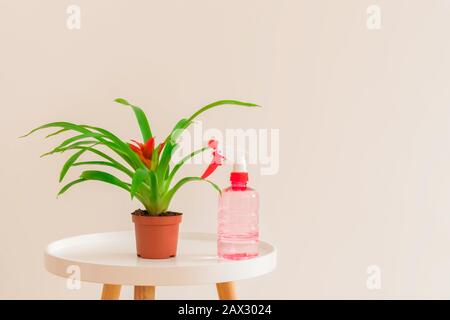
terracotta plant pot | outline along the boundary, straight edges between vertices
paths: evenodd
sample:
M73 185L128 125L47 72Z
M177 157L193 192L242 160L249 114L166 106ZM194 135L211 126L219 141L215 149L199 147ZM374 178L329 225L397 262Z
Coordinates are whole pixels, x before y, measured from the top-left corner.
M170 212L166 215L160 216L151 216L139 214L142 210L138 210L132 214L132 219L135 225L135 231L137 255L142 258L149 259L165 259L176 256L179 228L182 218L182 214Z

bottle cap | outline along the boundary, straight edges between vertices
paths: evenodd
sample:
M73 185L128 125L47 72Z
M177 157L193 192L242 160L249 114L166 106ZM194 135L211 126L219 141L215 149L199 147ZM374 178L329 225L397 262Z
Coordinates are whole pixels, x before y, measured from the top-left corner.
M232 183L245 184L248 182L248 175L245 157L239 157L235 162L233 166L233 170L230 175L230 180Z

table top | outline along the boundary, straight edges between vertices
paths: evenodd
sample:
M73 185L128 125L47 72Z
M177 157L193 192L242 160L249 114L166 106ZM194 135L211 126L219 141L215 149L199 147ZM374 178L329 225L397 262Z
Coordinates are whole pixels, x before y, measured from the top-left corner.
M45 252L45 267L49 272L65 278L74 277L74 272L79 272L79 279L82 281L100 283L128 285L152 285L156 286L175 285L192 285L225 282L246 279L263 275L275 269L276 265L276 249L268 243L260 241L259 246L259 256L248 260L225 260L217 257L216 235L204 233L180 233L177 256L169 259L143 259L136 256L134 231L117 232L90 234L63 239L49 244Z

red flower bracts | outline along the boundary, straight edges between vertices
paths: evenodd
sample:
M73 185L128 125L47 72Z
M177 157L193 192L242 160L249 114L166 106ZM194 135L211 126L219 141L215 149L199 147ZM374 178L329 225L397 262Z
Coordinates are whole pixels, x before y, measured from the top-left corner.
M154 151L155 139L156 138L152 137L145 144L134 140L131 141L135 143L135 145L129 143L129 147L138 155L141 160L146 166L147 168L151 168L151 164L152 156ZM164 147L164 142L159 145L158 152L158 157Z

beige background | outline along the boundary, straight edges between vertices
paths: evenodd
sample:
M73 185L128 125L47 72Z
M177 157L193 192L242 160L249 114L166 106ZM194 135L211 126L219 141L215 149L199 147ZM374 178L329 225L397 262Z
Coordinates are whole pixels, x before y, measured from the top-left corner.
M105 0L39 1L0 0L0 35L1 149L0 298L98 298L99 286L85 283L80 291L67 291L64 280L48 274L42 266L42 252L47 242L76 234L127 229L131 227L129 212L138 206L123 192L97 182L83 185L56 201L57 177L64 157L38 159L57 141L43 141L40 134L23 141L15 138L38 124L58 120L93 123L115 131L125 139L139 136L132 114L111 101L121 96L143 106L150 115L155 135L164 136L175 121L210 101L226 98L256 101L265 107L259 111L217 110L203 117L208 128L280 128L280 173L261 177L257 166L251 167L253 185L261 192L261 237L275 243L279 251L279 267L273 274L239 283L239 293L241 298L450 298L450 194L450 89L450 0L418 1L333 1L267 0L237 1L109 1ZM184 231L215 231L217 195L206 185L191 185L179 192L172 207L185 212ZM215 298L212 285L189 288L160 288L158 298ZM70 3L82 6L82 30L72 32L66 28L66 8ZM371 291L366 288L366 267L372 264L379 265L382 271L382 290ZM378 3L382 11L382 28L374 32L366 28L367 6ZM213 179L224 186L229 167L215 175ZM193 165L186 170L198 173L202 169ZM124 298L131 298L131 289L125 289Z

